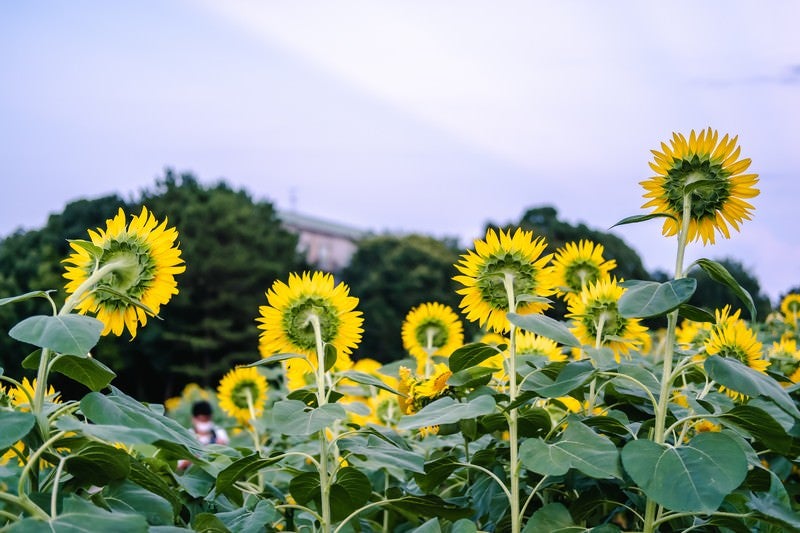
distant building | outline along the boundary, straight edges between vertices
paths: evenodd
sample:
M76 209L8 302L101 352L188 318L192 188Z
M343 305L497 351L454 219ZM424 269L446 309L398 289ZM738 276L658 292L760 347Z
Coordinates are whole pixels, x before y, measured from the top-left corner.
M279 211L277 214L283 225L287 230L298 235L298 249L303 253L309 263L322 270L334 273L339 271L349 263L350 259L357 249L357 242L368 234L368 232L348 226L291 211Z

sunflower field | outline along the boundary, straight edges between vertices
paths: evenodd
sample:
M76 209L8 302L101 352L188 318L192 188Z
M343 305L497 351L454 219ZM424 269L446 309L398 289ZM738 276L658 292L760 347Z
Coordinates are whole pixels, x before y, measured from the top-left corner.
M363 532L470 533L479 532L800 532L800 411L798 407L800 294L788 294L772 314L758 318L752 298L720 263L703 258L685 266L686 246L728 238L752 215L758 175L747 172L751 161L741 157L737 138L709 129L675 135L652 153L653 176L641 182L648 212L623 219L617 225L659 220L666 245L677 244L673 279L663 282L618 279L601 245L584 239L547 254L545 239L523 229L489 230L455 263L459 310L433 301L413 307L397 327L408 358L388 364L350 357L362 338L364 319L357 295L327 272L292 272L266 289L264 304L252 312L259 329L260 360L230 369L214 391L192 384L162 405L142 403L112 385L115 372L90 354L102 335L136 336L178 292L184 265L176 229L146 209L128 218L121 208L103 227L88 230L89 239L70 241L72 253L64 259L67 301L58 309L49 289L0 298L0 306L40 297L51 304L52 314L29 316L9 329L9 336L33 349L22 366L38 373L34 380L14 378L18 369L0 369L0 530L12 532ZM687 304L697 285L685 272L696 265L738 297L743 309L708 309ZM231 439L203 445L189 428L190 407L199 399L212 404L216 423ZM65 401L49 382L55 372L89 388L81 399ZM563 300L568 312L562 321L547 316L555 299ZM465 339L463 320L477 323L483 332L477 338Z

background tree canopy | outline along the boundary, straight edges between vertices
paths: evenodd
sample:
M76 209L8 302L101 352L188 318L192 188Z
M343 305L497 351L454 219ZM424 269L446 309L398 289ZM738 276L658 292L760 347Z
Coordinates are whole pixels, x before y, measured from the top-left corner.
M190 380L212 388L233 365L258 360L257 307L266 304L265 292L277 278L286 281L289 273L312 269L297 251L298 236L284 229L271 202L255 202L246 191L232 189L223 182L208 186L201 185L191 174L179 174L167 170L151 189L142 191L137 198L126 200L117 195L72 202L61 213L51 215L43 229L16 232L0 241L0 298L43 289L55 289L56 302L64 302L62 261L69 253L68 239L86 239L88 229L102 226L122 207L129 216L145 205L157 216L177 228L187 271L177 277L180 293L162 308L161 320L150 320L133 342L112 336L101 339L93 355L117 372L115 386L147 401L160 402L179 391ZM361 240L349 265L335 276L349 285L365 318L363 339L353 358L370 357L385 363L406 357L401 338L402 322L411 308L425 302L441 302L459 312L455 264L465 251L454 238L441 240L422 235L373 235ZM617 260L616 277L627 279L666 279L666 273L647 273L638 254L615 235L558 220L556 208L547 206L530 208L516 225L547 238L550 253L569 242L587 238L605 246L604 257ZM695 300L711 310L729 303L739 308L740 304L728 289L708 279L702 272L693 269L689 274L699 279ZM52 312L41 298L0 307L0 329L7 331L24 316ZM770 300L761 294L758 281L738 262L730 259L720 261L754 298L762 318L770 310ZM0 335L0 367L17 368L33 348ZM75 383L55 377L55 385L67 398L76 396ZM464 321L466 341L475 341L480 332L476 324ZM562 317L565 309L558 299L549 316Z

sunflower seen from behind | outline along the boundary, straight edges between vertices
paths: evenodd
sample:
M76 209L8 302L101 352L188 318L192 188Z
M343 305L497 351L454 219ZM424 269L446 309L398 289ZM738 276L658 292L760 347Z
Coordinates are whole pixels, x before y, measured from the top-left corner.
M431 364L431 356L438 355L446 357L462 345L464 340L463 326L459 317L451 307L437 302L426 302L412 308L406 316L401 329L402 342L404 347L417 361L417 372L424 372Z
M316 364L317 344L313 321L319 321L321 342L335 347L338 353L349 354L361 341L363 317L361 312L355 310L359 299L349 295L349 287L343 283L335 284L333 276L329 273L317 272L311 273L305 272L301 274L291 273L287 283L277 279L266 294L268 305L259 307L258 327L261 331L259 339L259 349L262 356L267 357L279 353L295 353L306 358L312 366Z
M475 250L468 250L455 265L460 274L452 278L462 285L456 292L463 296L460 306L469 321L477 321L480 325L496 332L507 332L510 328L506 314L510 308L505 282L510 279L515 297L520 300L515 310L519 314L541 313L552 306L546 298L555 292L549 283L550 277L548 264L553 254L542 255L548 245L543 237L534 237L532 231L526 231L519 228L512 234L510 230L497 232L489 228L484 239L474 241Z
M219 406L227 415L237 419L241 424L246 425L251 419L258 418L263 412L267 397L268 384L266 378L258 372L257 367L236 367L224 375L219 384L217 391Z
M643 196L649 200L641 207L653 209L653 213L670 215L663 223L662 233L666 236L676 235L682 225L685 195L689 194L690 204L689 221L686 240L690 242L702 239L703 243L714 243L716 231L726 238L730 238L730 227L738 231L743 220L750 220L753 207L747 200L757 196L760 192L755 186L758 181L758 174L746 173L751 163L751 159L740 159L741 150L737 143L738 137L730 137L726 133L720 140L718 131L709 128L698 133L692 130L688 139L682 133L674 133L669 145L661 142L661 151L651 150L654 156L650 166L656 175L639 183L648 191Z
M616 266L616 260L607 260L603 258L604 247L589 240L581 240L577 242L568 242L563 247L556 250L552 260L552 274L551 285L556 289L556 294L567 299L574 297L587 285L607 276Z
M765 373L770 362L762 357L762 343L758 340L755 332L742 320L735 316L724 316L723 320L715 325L705 343L706 354L710 356L715 355L728 358L733 358L758 372ZM739 399L744 397L743 393L720 386L720 392L725 391L734 399Z
M116 216L106 221L106 227L89 230L90 241L69 241L73 253L63 261L66 265L64 276L68 281L64 289L75 298L74 309L83 314L92 314L104 324L103 335L110 333L121 335L126 328L132 337L136 336L138 327L146 324L148 314L157 315L161 309L178 291L175 275L185 272L185 268L177 242L178 234L174 227L167 227L167 219L160 222L144 206L139 215L134 215L128 225L124 211L120 208Z

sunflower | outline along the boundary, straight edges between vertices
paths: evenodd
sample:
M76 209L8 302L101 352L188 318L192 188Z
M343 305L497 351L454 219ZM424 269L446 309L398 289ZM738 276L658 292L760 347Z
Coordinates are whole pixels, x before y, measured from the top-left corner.
M452 352L463 344L463 327L458 315L448 306L436 302L432 303L424 303L412 308L406 316L402 326L402 340L404 348L417 360L419 372L424 369L433 355L449 356Z
M676 328L676 340L680 348L686 350L702 345L705 340L708 336L712 327L711 322L698 322L686 319L682 322L681 326Z
M103 336L111 332L120 336L125 327L134 338L139 324L143 326L147 323L147 314L157 315L161 306L167 303L178 291L174 276L185 271L180 251L176 244L178 234L175 228L167 228L167 219L160 223L144 206L140 214L132 216L130 224L126 226L126 216L121 207L115 217L106 221L106 227L88 231L92 243L81 241L71 241L72 254L62 262L67 264L64 275L68 282L65 287L67 293L86 290L86 294L76 294L79 300L74 308L81 314L93 313L104 325ZM89 287L84 286L85 282L105 267L110 271Z
M220 408L230 416L235 418L242 423L247 423L251 418L260 416L263 412L265 403L267 399L267 379L254 367L237 367L230 371L221 379L217 391Z
M528 331L518 330L517 334L516 351L516 355L537 355L546 357L551 361L558 362L567 360L567 355L563 353L556 342L546 337L540 336Z
M306 271L302 275L290 274L288 284L277 279L266 294L269 305L259 307L260 315L256 320L259 324L258 328L262 330L259 340L259 350L264 358L277 353L295 353L308 356L312 364L316 363L317 354L316 339L313 322L318 320L322 342L334 346L339 354L350 354L361 340L363 319L361 311L354 311L359 299L349 296L349 288L343 282L335 286L332 274L317 272L310 274Z
M620 354L627 355L631 348L640 348L647 343L647 328L641 325L639 319L622 317L619 313L617 303L625 289L618 284L616 278L604 278L588 285L581 292L578 297L570 300L566 317L573 319L572 331L583 344L596 345L599 332L601 345L611 348L614 352L615 358L619 361Z
M780 305L781 311L787 321L795 323L800 315L800 294L794 293L790 293L783 298Z
M600 244L596 244L589 240L581 240L577 243L573 242L566 243L563 248L556 250L552 262L552 274L551 283L555 288L557 295L563 296L567 299L576 296L588 284L609 275L610 271L616 267L616 260L604 260L603 255L604 247Z
M452 373L445 363L437 363L434 368L433 375L428 378L416 378L407 367L401 366L399 370L399 379L398 390L402 395L398 400L404 414L412 414L417 412L429 403L450 393L450 387L446 384Z
M745 220L749 220L753 206L745 200L757 196L760 191L754 187L758 180L758 174L744 174L750 165L750 159L739 159L740 149L737 145L737 137L730 138L727 134L720 140L717 131L709 128L697 134L692 129L688 141L683 134L674 133L669 146L662 142L661 151L653 150L654 160L649 165L657 175L639 183L647 190L643 197L650 199L641 207L654 209L653 213L664 213L675 217L665 219L662 233L667 236L676 235L681 226L684 197L687 186L695 187L690 193L691 207L687 243L701 239L705 243L715 243L715 229L726 238L730 238L729 226L738 231L739 225Z
M746 325L744 321L733 317L729 317L724 321L715 325L705 343L706 353L710 355L716 355L734 358L758 372L766 373L766 369L770 362L762 357L762 343L758 341L755 333ZM735 399L743 397L741 393L728 389L728 394ZM724 391L726 387L721 387L720 391Z
M510 308L505 283L507 277L511 279L515 298L534 297L534 301L522 300L515 310L520 314L540 313L552 306L544 298L556 292L548 283L550 254L542 255L548 243L541 237L533 238L533 233L518 228L513 234L501 230L498 235L493 229L487 230L485 239L474 241L475 251L468 250L455 266L461 274L452 278L464 286L456 291L463 296L460 306L470 321L478 321L480 325L498 332L504 332L510 329L506 314Z
M282 361L282 365L284 374L284 383L288 391L294 391L315 384L314 368L308 359L293 358ZM345 353L339 353L332 369L333 372L339 372L349 370L353 367L353 362L349 355Z
M31 402L34 397L37 384L37 379L34 378L31 383L27 378L23 377L22 381L19 385L9 389L8 394L11 405L20 411L30 411ZM46 393L46 400L52 403L61 403L60 394L55 391L51 384Z

